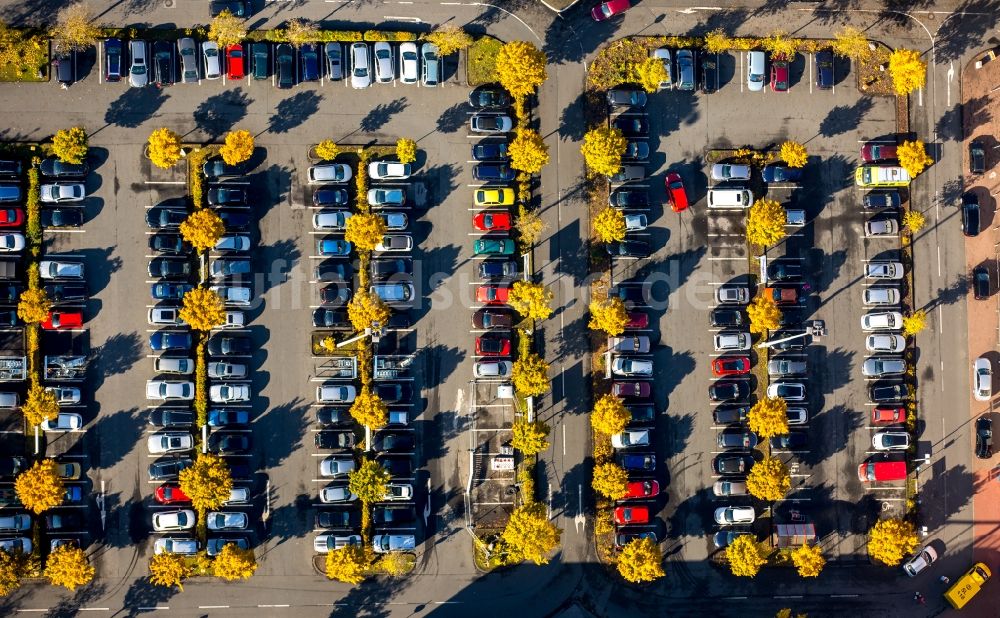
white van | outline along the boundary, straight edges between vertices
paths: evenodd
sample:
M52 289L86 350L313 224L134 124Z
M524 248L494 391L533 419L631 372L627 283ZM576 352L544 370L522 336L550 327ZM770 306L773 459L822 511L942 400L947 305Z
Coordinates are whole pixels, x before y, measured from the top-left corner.
M742 209L749 208L753 203L753 193L748 189L736 187L737 188L714 188L709 190L708 195L708 208L738 208Z
M766 61L764 52L760 51L748 51L747 56L748 69L747 72L747 86L749 91L760 91L764 89L766 77L765 72L765 63Z

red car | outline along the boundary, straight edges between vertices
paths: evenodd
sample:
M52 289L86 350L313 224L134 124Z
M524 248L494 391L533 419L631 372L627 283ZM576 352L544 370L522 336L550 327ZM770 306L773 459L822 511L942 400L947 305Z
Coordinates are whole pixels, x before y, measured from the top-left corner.
M770 83L772 91L779 92L787 92L789 88L789 63L787 59L784 55L777 55L772 58Z
M83 321L83 317L82 312L72 312L54 311L49 313L49 316L41 323L41 327L46 330L78 328L82 327Z
M671 172L666 175L665 184L668 199L674 212L680 212L688 208L689 204L685 189L680 175L674 172Z
M591 12L592 18L598 22L604 21L614 16L622 13L631 8L630 0L609 0L594 7Z
M632 481L627 484L628 492L622 499L635 499L655 497L659 494L660 490L658 482L654 480L645 480L643 481Z
M190 498L180 489L179 485L173 484L164 484L154 490L154 498L158 503L167 505L174 504L185 504L191 502Z
M906 418L906 412L904 407L900 406L876 406L872 412L872 424L877 425L886 425L900 423L904 422Z
M649 511L647 507L641 506L620 506L614 509L614 522L619 525L640 524L645 524L649 522Z
M3 209L0 209L0 227L18 227L23 224L25 215L23 210L19 208L7 208Z
M511 342L509 338L498 336L484 335L475 338L475 350L477 355L484 356L510 356Z
M490 304L505 304L509 296L509 288L497 285L480 285L476 291L476 301L481 303Z
M648 328L649 322L649 318L646 313L638 311L628 312L628 321L625 326L626 329L643 329Z
M612 387L612 394L617 397L649 398L651 391L651 384L648 382L615 382Z
M764 294L771 297L778 305L796 304L799 300L797 290L796 288L775 288L769 287L764 289Z
M232 44L226 48L227 69L228 69L227 77L231 80L235 80L242 79L245 75L244 50L242 44Z
M741 375L748 374L751 369L750 357L742 356L740 357L723 357L717 358L712 361L712 371L713 375L718 377L734 375Z
M483 212L476 214L473 218L473 226L476 230L485 232L502 231L507 231L511 229L511 218L509 213L504 211L497 212Z
M867 163L894 160L897 158L897 147L895 143L869 142L863 145L860 153L862 161Z

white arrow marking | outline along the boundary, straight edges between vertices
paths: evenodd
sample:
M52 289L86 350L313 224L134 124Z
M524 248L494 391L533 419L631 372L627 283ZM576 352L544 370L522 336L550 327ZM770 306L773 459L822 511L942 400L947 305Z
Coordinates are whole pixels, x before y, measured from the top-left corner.
M718 11L723 10L722 7L690 7L683 9L677 9L677 12L689 15L694 13L697 11Z
M954 65L952 60L949 69L947 73L948 84L947 93L947 106L950 107L951 84L953 80L954 76Z
M578 485L578 511L574 518L574 526L577 533L581 533L581 526L585 526L585 517L583 513L582 498L582 485Z

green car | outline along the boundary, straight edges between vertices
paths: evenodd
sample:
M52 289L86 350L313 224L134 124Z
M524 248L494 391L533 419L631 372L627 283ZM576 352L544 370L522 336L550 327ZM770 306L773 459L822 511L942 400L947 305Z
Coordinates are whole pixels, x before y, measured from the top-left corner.
M512 255L515 250L515 244L513 240L509 239L481 239L474 242L474 255Z

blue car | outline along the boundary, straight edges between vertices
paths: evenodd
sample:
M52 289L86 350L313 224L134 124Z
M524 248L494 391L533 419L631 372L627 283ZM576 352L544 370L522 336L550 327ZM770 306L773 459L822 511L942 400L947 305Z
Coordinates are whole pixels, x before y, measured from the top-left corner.
M508 144L505 142L484 142L473 146L472 151L473 159L477 161L506 161L508 158Z
M82 487L78 485L65 487L64 504L76 504L83 501L83 492Z
M154 300L179 300L189 291L195 288L193 285L164 282L159 282L151 285L151 293Z
M317 44L308 43L300 45L299 54L301 68L301 80L305 82L310 81L317 81L319 78L319 52Z
M762 173L763 181L767 183L776 182L791 182L798 181L802 175L802 169L791 168L783 164L772 164L764 167Z
M318 242L318 254L325 257L333 256L340 257L348 257L351 251L351 243L340 239L323 239Z
M247 425L249 422L249 411L246 409L213 409L209 411L207 425L213 427L221 427L237 425Z
M186 350L190 349L192 345L192 336L188 333L183 333L158 331L154 333L150 336L150 346L153 351Z
M656 466L655 454L651 453L637 453L635 454L624 454L620 456L620 463L625 470L654 471Z
M516 178L516 173L507 164L481 164L476 165L473 171L473 175L475 179L488 182L499 181L507 182L512 181Z

